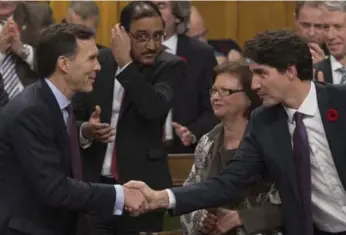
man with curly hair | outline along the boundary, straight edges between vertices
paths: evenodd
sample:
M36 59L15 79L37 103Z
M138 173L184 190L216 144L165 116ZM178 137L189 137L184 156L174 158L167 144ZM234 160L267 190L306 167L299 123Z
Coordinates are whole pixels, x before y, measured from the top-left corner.
M269 173L278 189L282 202L282 209L285 235L311 235L346 234L346 173L345 169L346 161L346 146L344 142L346 138L346 111L344 103L346 96L346 86L335 86L324 83L312 82L313 72L311 55L307 42L291 30L277 30L262 33L247 42L245 46L244 55L248 58L253 75L252 82L252 87L263 100L263 107L254 111L248 125L248 130L232 161L220 175L192 185L159 191L154 191L141 182L129 182L126 186L141 189L150 204L150 209L159 208L169 208L174 215L179 215L200 209L217 207L227 203L243 193L249 184L265 172Z

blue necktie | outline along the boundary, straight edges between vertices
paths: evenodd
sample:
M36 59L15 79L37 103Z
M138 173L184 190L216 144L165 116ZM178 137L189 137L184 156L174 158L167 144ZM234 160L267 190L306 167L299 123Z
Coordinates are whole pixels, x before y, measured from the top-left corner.
M304 226L304 235L313 235L313 224L312 220L311 199L311 172L310 155L310 151L308 137L306 129L303 120L304 114L297 112L294 115L296 127L293 134L293 153L296 171L297 177L297 181L300 194L301 203L302 207L302 219Z

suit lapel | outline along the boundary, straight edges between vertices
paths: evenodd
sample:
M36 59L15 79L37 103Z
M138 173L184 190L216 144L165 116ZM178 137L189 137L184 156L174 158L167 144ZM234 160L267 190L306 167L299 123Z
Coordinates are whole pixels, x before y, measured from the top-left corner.
M182 57L187 57L187 53L186 51L188 50L188 46L187 41L185 37L187 36L183 35L178 35L178 37L177 50L176 55Z
M346 146L345 142L346 138L346 109L343 103L342 97L333 97L333 93L327 91L328 88L316 83L316 87L318 103L319 109L328 143L330 148L333 159L341 181L346 190L346 172L344 167L346 166L346 159L345 155L346 151ZM335 121L331 121L328 117L328 113L335 111L339 114Z
M276 120L273 126L273 136L275 145L272 147L276 149L277 156L280 160L282 169L282 171L286 173L283 175L287 176L295 196L298 202L300 202L298 189L297 184L296 171L293 158L292 142L288 127L288 119L287 114L284 108L283 108L281 104L276 106Z
M59 134L58 136L59 146L60 147L64 148L66 160L67 167L71 166L70 165L70 160L68 157L70 156L69 151L70 153L69 144L68 146L69 141L66 124L65 124L63 116L57 101L54 95L46 82L42 79L40 81L43 93L44 98L48 107L51 111L52 113L52 117L56 119L52 122L56 125L56 129Z
M333 84L333 75L332 71L331 64L330 56L328 56L327 60L326 58L323 64L323 69L322 69L324 76L325 82Z

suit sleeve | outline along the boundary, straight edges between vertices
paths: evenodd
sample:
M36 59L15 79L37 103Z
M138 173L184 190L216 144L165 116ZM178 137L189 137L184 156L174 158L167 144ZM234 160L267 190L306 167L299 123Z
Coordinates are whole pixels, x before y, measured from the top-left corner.
M198 84L199 106L199 113L200 113L199 117L195 122L186 127L196 136L198 141L203 135L209 131L217 124L217 120L213 112L210 101L210 97L209 92L213 82L214 76L215 78L214 68L217 64L216 57L215 59L214 51L211 49L206 52L204 58L205 63L202 66L203 70L200 77L198 78L199 82Z
M189 185L189 186L173 188L172 191L175 197L176 204L174 209L169 212L175 215L180 215L204 208L212 208L222 206L228 204L243 192L250 183L258 179L264 166L263 160L255 134L255 125L252 117L245 135L233 159L219 176L208 179L200 183Z
M174 96L177 94L181 84L185 69L185 63L181 60L173 60L161 65L162 66L157 82L153 85L141 72L137 64L133 63L129 64L120 74L116 76L121 85L124 87L126 96L130 98L138 113L148 120L151 120L166 116L171 108Z
M63 157L59 150L62 147L57 144L51 121L52 119L50 115L41 109L36 107L29 108L21 113L14 121L11 131L11 137L14 150L18 159L18 162L22 170L23 175L27 180L28 185L36 195L39 202L47 206L83 212L83 211L99 213L113 214L116 197L116 193L113 185L94 184L82 182L71 178L66 174L66 167L62 165L62 161Z

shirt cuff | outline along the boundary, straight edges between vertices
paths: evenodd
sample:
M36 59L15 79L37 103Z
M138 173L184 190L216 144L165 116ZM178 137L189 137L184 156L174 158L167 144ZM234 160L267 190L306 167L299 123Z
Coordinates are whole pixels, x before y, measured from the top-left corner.
M174 194L170 189L166 189L168 196L169 200L169 204L168 209L174 209L176 206L176 199Z
M79 134L80 144L81 148L85 149L91 146L92 142L92 140L90 140L84 137L82 133L82 128L84 124L85 126L85 123L83 123L80 128Z
M116 199L115 203L114 210L113 214L116 215L121 215L123 214L124 202L124 190L122 186L120 185L114 185L116 193Z
M116 72L115 76L119 75L126 67L132 63L132 61L131 61L124 66L122 68L118 67Z
M24 44L25 48L26 46L28 50L28 55L26 59L25 60L28 65L29 65L32 70L34 69L34 50L32 46L27 44Z

